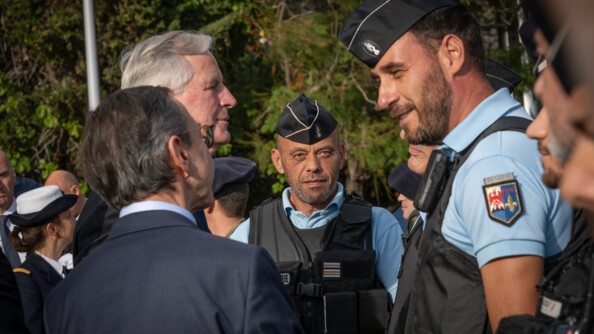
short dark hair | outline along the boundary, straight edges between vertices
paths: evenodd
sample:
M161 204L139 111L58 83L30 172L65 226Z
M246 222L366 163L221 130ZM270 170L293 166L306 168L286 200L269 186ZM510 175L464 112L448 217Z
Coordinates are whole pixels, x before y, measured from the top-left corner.
M244 215L249 195L249 183L231 183L223 186L220 191L215 194L215 198L218 202L222 212L229 217L244 217Z
M189 129L189 124L195 123L182 105L169 95L171 90L161 87L142 86L117 91L101 103L96 110L88 115L80 149L80 160L86 181L108 204L117 209L141 200L164 189L174 189L175 172L170 160L168 142L171 136L178 135L186 148L192 145Z
M463 42L472 59L473 63L484 72L486 58L479 24L469 11L464 5L459 4L457 5L439 8L433 11L417 22L413 26L410 31L427 50L436 52L444 36L451 34L458 36Z

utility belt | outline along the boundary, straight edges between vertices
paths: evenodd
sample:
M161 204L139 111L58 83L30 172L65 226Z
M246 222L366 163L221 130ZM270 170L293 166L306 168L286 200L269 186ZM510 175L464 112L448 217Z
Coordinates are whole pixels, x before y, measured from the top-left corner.
M294 301L297 314L304 328L306 333L384 333L389 309L390 301L386 290L375 286L375 250L362 250L354 251L336 250L317 252L314 261L308 265L297 261L282 262L277 264L280 270L283 283L288 289Z

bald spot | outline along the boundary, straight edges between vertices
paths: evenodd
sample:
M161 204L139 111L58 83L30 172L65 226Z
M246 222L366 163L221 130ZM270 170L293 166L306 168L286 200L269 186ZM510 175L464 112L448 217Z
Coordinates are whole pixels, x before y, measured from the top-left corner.
M70 172L63 170L57 170L52 172L45 181L44 185L46 186L51 185L55 185L59 187L61 191L65 194L73 194L80 195L73 191L73 185L77 187L74 189L78 189L78 181L76 177Z

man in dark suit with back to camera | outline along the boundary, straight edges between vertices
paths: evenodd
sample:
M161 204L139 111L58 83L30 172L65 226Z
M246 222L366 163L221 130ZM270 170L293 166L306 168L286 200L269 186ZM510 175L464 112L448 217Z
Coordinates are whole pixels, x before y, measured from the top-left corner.
M116 92L102 103L88 118L81 145L82 168L87 182L109 205L120 211L120 217L114 224L107 239L70 273L49 295L45 307L46 331L53 333L302 333L301 328L293 312L290 297L281 282L279 272L271 258L263 249L223 239L200 231L191 212L204 208L212 203L213 162L208 150L211 139L200 123L195 122L167 88L137 87Z

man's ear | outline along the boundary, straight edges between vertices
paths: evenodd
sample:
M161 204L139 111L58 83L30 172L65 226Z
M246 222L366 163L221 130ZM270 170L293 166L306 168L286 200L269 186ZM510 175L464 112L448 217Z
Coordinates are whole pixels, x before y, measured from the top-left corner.
M461 71L465 62L466 55L465 54L465 47L463 42L457 35L449 34L444 36L438 50L438 60L443 70L444 74L448 78L455 76Z
M271 149L271 158L274 165L278 172L278 173L283 174L284 174L284 169L281 160L281 155L279 150L275 148L273 149Z
M190 167L189 160L189 155L187 150L184 146L180 137L175 135L169 138L168 144L168 148L171 162L174 167L178 170L182 177L186 178L189 174Z
M73 194L80 196L80 189L78 185L74 185L74 183L70 188L70 192Z
M204 209L207 214L211 214L213 213L216 201L216 198L214 202L213 200L213 204Z

